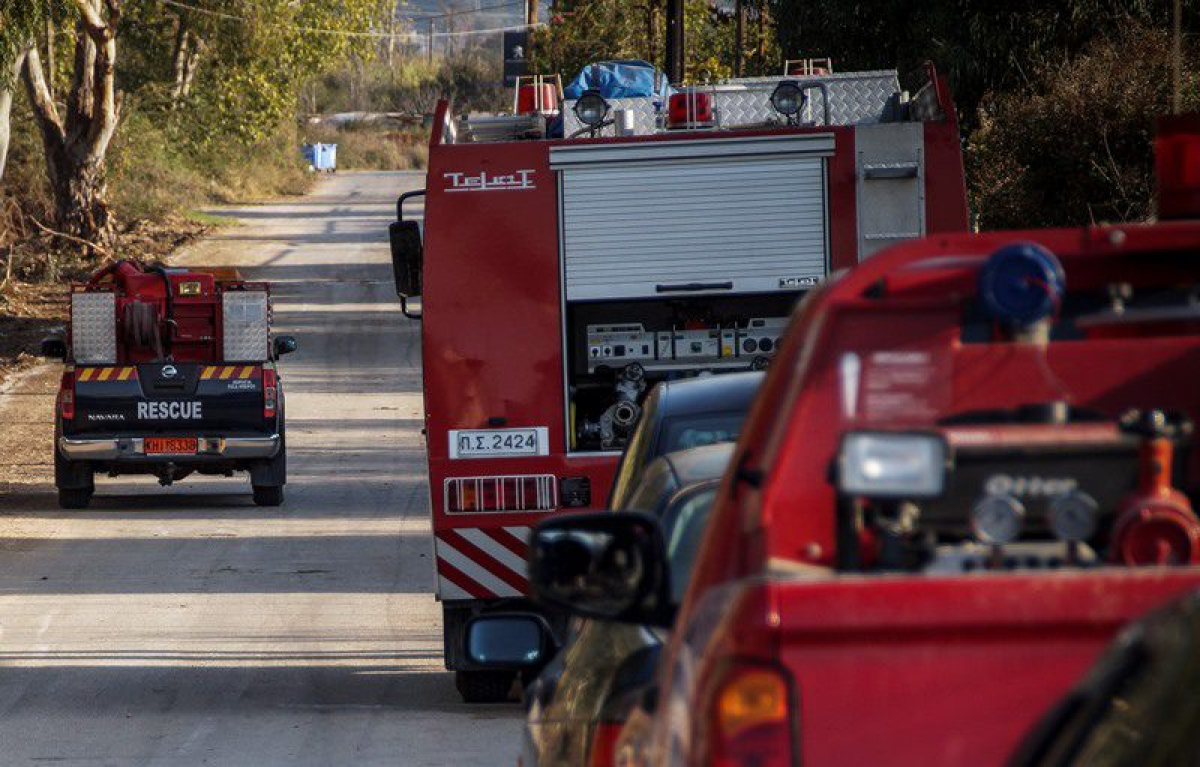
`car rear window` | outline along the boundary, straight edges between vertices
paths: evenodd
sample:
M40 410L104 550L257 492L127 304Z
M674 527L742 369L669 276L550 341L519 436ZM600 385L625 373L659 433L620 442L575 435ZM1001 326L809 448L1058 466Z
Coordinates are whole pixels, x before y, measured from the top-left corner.
M670 417L665 418L657 452L661 454L719 443L737 441L745 416L746 412L722 412Z

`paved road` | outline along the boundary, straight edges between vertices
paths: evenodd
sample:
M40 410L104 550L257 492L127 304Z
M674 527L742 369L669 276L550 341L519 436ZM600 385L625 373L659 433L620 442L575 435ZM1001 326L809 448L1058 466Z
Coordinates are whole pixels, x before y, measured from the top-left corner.
M431 547L422 449L418 329L397 312L387 259L386 228L395 195L422 182L416 174L345 174L324 180L313 196L287 203L229 211L243 223L223 229L179 258L182 263L238 264L248 276L274 282L277 329L297 335L301 350L282 363L288 394L290 484L283 509L254 508L246 479L191 479L165 491L152 480L100 480L94 506L85 513L58 511L50 485L49 434L55 371L37 370L0 399L0 517L0 764L175 765L513 764L519 732L518 706L464 706L441 664L440 610L432 597Z

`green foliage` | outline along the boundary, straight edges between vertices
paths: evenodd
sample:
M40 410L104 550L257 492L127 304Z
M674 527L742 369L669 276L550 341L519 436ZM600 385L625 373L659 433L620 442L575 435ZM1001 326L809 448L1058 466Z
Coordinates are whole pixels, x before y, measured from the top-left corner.
M60 25L74 18L75 9L70 0L0 0L0 87L10 86L11 69L9 65L17 56L35 37L44 33L47 23Z
M789 58L830 56L838 70L898 69L904 74L918 69L926 60L935 62L941 72L947 74L964 123L973 124L977 104L990 91L1004 92L1027 85L1034 73L1072 57L1094 39L1136 25L1166 27L1171 17L1172 0L1013 0L1009 3L989 0L772 0L778 24L779 44ZM1185 21L1193 31L1197 23L1197 0L1183 0Z
M532 57L535 71L560 73L565 79L573 78L585 65L597 61L616 59L642 59L663 67L665 63L665 16L661 1L641 0L632 3L619 0L574 0L561 2L548 27L534 34ZM735 22L731 13L706 0L685 0L686 75L688 82L704 82L728 77L734 72ZM747 0L746 25L743 45L747 54L744 74L755 74L778 70L774 45L763 41L768 53L761 59L751 55L759 44L756 3ZM766 24L765 35L773 39L773 31Z
M1095 40L1083 54L1064 64L1049 65L1037 72L1034 85L1014 92L986 97L980 110L980 124L970 137L968 158L974 207L984 228L1040 227L1143 220L1152 214L1153 184L1153 136L1156 117L1170 110L1170 39L1165 31L1134 28L1108 38ZM1184 110L1200 109L1200 45L1190 40L1185 51Z

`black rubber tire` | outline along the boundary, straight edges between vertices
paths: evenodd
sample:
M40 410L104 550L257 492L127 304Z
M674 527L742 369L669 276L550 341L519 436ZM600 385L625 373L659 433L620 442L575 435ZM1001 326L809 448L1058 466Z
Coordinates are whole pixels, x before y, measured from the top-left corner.
M508 701L516 674L510 671L480 670L465 671L461 670L455 672L455 685L464 702L471 703L502 703Z
M69 488L58 490L58 504L60 508L74 510L85 509L89 506L94 490L89 488Z
M277 507L282 505L284 498L284 487L281 485L277 486L252 486L254 503L258 506L263 507Z

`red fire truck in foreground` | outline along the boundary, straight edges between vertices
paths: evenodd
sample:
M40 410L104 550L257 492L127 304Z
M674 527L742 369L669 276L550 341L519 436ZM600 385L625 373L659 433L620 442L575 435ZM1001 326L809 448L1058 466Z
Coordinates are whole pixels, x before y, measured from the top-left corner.
M404 220L404 196L391 233L398 288L407 315L418 316L409 299L421 296L427 444L439 598L444 606L445 658L465 698L481 701L505 696L516 671L472 668L462 653L463 632L470 617L488 609L525 605L527 537L532 524L555 511L603 507L619 455L650 385L667 378L765 367L793 306L805 291L889 244L927 234L966 231L968 220L958 129L946 83L929 66L923 85L910 95L891 71L836 73L810 66L806 75L737 81L683 90L662 103L651 97L606 99L594 91L563 104L552 90L518 115L453 117L449 104L440 104L431 137L423 246L417 222ZM547 124L560 118L567 138L547 139Z
M278 357L295 349L295 339L285 336L270 338L270 296L266 284L243 281L234 270L173 268L127 260L108 265L71 290L71 319L68 338L43 341L43 353L65 361L56 407L55 480L63 508L86 508L94 492L96 475L151 474L166 486L194 472L224 476L240 471L249 472L255 504L274 507L282 503L286 472L283 394L275 364Z
M1200 120L1166 122L1160 144L1161 216L1194 219L1074 229L935 236L894 247L812 292L799 307L735 451L677 618L667 604L669 574L653 518L607 514L550 520L535 532L532 579L543 594L582 611L675 626L660 667L661 679L645 763L679 765L1002 764L1029 725L1079 677L1123 623L1200 584L1200 460L1192 426L1200 411ZM551 565L556 546L584 542L595 554L560 575Z

